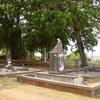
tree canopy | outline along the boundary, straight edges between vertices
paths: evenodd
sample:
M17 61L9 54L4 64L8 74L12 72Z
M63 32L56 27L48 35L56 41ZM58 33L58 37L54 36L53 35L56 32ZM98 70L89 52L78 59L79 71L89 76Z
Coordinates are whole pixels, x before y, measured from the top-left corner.
M76 47L78 52L79 52L82 63L81 67L82 66L87 66L87 64L84 49L90 50L93 49L93 46L97 45L100 27L100 14L99 9L100 11L100 6L95 6L93 0L0 0L0 44L1 48L6 48L10 50L12 58L21 58L19 57L26 53L23 52L28 51L33 52L36 50L40 50L42 53L45 49L47 52L49 51L53 48L56 43L56 38L60 38L63 44L63 47L67 50L66 45L69 45L69 41L72 41L76 43Z

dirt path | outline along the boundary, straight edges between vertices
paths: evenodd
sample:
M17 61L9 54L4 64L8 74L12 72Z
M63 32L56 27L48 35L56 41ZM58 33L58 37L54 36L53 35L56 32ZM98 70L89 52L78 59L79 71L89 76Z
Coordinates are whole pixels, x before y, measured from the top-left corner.
M0 91L0 100L71 100L69 99L74 100L100 100L100 99L95 99L82 96L69 93L62 92L53 90L40 87L33 86L27 85L25 86L19 86L15 88L8 89L4 89Z
M0 91L0 100L100 100L100 99L92 98L87 97L83 96L70 93L58 91L50 89L40 87L29 85L19 83L15 82L13 82L13 80L2 79L4 80L2 82L0 78L0 88L1 86Z

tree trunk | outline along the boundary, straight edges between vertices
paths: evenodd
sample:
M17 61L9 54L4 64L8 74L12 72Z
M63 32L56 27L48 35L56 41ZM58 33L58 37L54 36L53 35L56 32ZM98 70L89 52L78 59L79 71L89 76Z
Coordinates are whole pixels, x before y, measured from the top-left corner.
M6 59L11 59L11 55L10 51L6 46Z
M31 61L33 57L33 52L31 51L29 51L30 59Z
M77 41L78 51L80 55L81 63L81 67L83 67L88 66L86 56L84 50L83 42L82 41L80 33L77 33L76 39Z
M46 64L47 60L47 53L46 48L43 48L43 60Z
M15 37L13 35L15 35L17 36L13 39L12 40L10 43L10 45L11 55L12 59L18 59L22 58L22 48L21 37L21 33L20 32L16 33L18 32L12 34L12 37Z
M14 59L20 59L21 57L20 52L21 52L19 48L17 47L20 45L16 44L14 45L12 45L11 50L11 58Z

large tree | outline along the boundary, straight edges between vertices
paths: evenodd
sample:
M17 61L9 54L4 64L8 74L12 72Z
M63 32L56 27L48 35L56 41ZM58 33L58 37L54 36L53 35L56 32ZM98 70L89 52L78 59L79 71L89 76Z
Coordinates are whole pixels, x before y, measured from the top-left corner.
M97 39L98 35L97 32L95 33L92 31L99 29L100 27L98 23L98 19L100 19L100 12L99 14L100 7L95 7L92 0L1 0L0 3L0 31L2 31L0 35L2 42L3 46L10 49L11 50L11 54L13 58L19 58L20 53L22 46L22 39L23 37L25 41L24 41L26 48L27 49L32 52L36 49L38 49L44 51L48 51L53 48L56 43L56 38L60 38L62 41L65 48L67 43L71 40L74 42L76 42L76 46L80 55L81 60L82 62L81 66L87 66L87 63L85 54L84 50L85 48L88 50L92 49L97 43ZM24 34L21 33L23 32ZM33 50L32 48L33 45Z
M99 11L99 7L94 7L93 5L93 1L91 0L47 0L32 0L27 8L29 9L27 13L28 16L30 17L26 16L28 18L28 22L32 25L31 31L33 31L32 34L34 33L37 36L38 40L38 44L37 44L41 49L46 48L52 47L55 45L57 37L58 39L59 37L62 41L64 46L69 43L67 42L71 40L74 42L76 42L76 46L80 55L81 61L82 62L81 66L87 66L86 56L84 50L85 49L89 50L93 48L93 46L97 45L97 38L98 34L97 33L93 33L93 29L98 29L99 27L98 20L97 20L100 15Z
M61 38L62 42L67 44L69 42L64 42L67 38L70 42L71 39L73 42L76 42L76 46L80 55L81 61L82 62L81 64L82 68L83 66L87 66L87 62L86 57L84 50L85 49L90 50L94 47L93 46L97 45L97 40L98 34L93 32L94 30L100 28L99 25L98 20L96 19L100 18L100 14L99 12L100 8L98 7L94 7L93 2L93 0L47 0L33 0L31 3L33 8L33 12L35 9L36 13L35 16L33 19L33 20L36 19L34 25L36 25L38 31L39 29L41 34L42 32L43 34L43 38L47 35L45 33L49 34L48 33L52 34L53 38L51 39ZM45 39L43 39L43 43L44 41L45 43ZM43 22L42 23L42 24L39 23ZM40 33L39 37L41 35ZM54 40L53 43L55 43ZM40 44L43 45L43 44L44 43Z
M24 0L1 0L0 3L0 21L2 34L0 36L1 36L0 40L1 38L2 43L7 50L8 51L10 51L11 55L11 56L13 59L17 59L21 57L22 55L21 56L22 47L21 34L22 36L21 32L22 34L21 27L22 27L21 24L22 19L23 15L24 5L25 7Z
M64 47L65 47L68 41L67 39L67 35L65 29L67 24L66 21L66 14L61 11L57 10L58 9L52 10L48 9L46 5L44 3L46 2L39 0L32 0L34 1L30 2L28 7L26 8L27 12L25 15L25 17L27 20L29 26L28 30L29 32L29 36L31 37L27 37L26 40L26 41L28 40L30 41L30 45L38 45L34 47L38 48L36 47L38 47L40 51L44 54L47 54L45 53L51 50L51 48L53 48L56 43L57 38L60 38L62 41L64 45ZM25 44L28 44L27 46L29 46L29 44L28 42Z
M86 57L84 50L85 49L90 50L94 47L93 46L97 45L98 32L94 32L94 29L96 29L96 30L100 28L99 23L97 19L99 17L100 19L100 13L98 13L100 8L97 8L93 6L93 1L91 0L70 0L68 4L68 9L69 23L69 27L67 28L70 33L69 32L70 37L68 37L72 39L72 41L76 41L76 46L77 44L78 52L80 53L81 63L82 61L81 65L82 67L87 66L87 62Z

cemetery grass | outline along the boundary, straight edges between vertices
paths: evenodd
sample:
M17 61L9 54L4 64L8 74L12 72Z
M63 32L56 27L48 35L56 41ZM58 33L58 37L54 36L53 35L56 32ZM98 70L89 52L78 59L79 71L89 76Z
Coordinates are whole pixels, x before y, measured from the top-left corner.
M16 78L10 78L4 77L6 78L0 78L0 100L100 100L100 98L92 98L84 96L79 95L66 92L58 91L51 89L44 88L36 86L34 86L26 84L20 83L16 81Z

